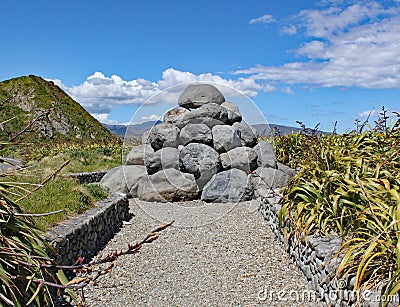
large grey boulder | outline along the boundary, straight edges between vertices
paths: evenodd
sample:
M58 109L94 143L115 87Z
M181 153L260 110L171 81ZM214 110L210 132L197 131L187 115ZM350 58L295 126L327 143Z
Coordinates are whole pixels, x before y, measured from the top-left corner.
M253 147L257 144L258 140L258 134L257 130L253 127L245 123L242 123L236 122L231 126L240 132L240 137L242 146Z
M239 132L231 126L225 125L217 125L212 128L212 132L214 148L219 152L222 153L222 152L226 152L234 148L241 146L241 140L239 134Z
M185 114L191 112L187 109L182 107L178 107L170 110L164 115L163 120L164 123L174 124L180 128L182 128L184 124L183 123L183 119Z
M213 103L209 103L200 107L189 112L184 114L183 119L183 125L194 123L201 123L205 124L211 128L216 125L226 124L228 120L228 113L226 109L217 104Z
M258 167L249 177L253 188L255 192L255 196L262 197L270 193L272 189L278 188L282 188L286 186L290 178L290 176L282 171L277 169L275 169L268 167Z
M133 147L132 149L129 153L126 158L126 164L129 165L144 165L144 162L145 156L149 154L154 152L154 149L148 144L143 144L145 145L141 145Z
M194 85L189 85L183 92L180 96L178 100L178 105L187 108L198 108L204 105L209 103L213 103L220 104L225 101L225 99L221 92L215 87L209 84L198 84Z
M187 201L197 199L199 192L194 176L191 174L181 172L173 168L165 169L147 177L142 178L137 187L137 195L141 200L148 201L170 202L179 201Z
M219 154L211 147L207 145L198 143L190 143L183 148L180 152L180 160L182 169L194 175L197 180L197 183L200 189L210 180L210 178L220 170L220 161Z
M201 196L201 199L208 202L234 202L250 200L252 197L252 191L251 184L246 173L244 171L237 169L232 169L215 174L203 189Z
M142 178L147 176L146 167L143 165L122 165L124 166L119 166L112 169L106 173L100 182L100 186L106 189L113 194L117 194L122 193L127 194L138 181Z
M220 156L222 168L226 170L232 168L236 168L244 171L248 173L254 170L258 167L257 162L257 156L255 152L249 147L238 147L228 151L227 153L222 153Z
M151 141L149 136L150 132L150 129L149 131L145 131L142 136L141 140L141 144L143 145L147 145L145 144L150 145L151 143Z
M147 169L148 174L153 174L163 169L174 168L179 170L179 153L178 149L170 147L164 147L157 151L152 153L148 153L144 159L144 163Z
M205 124L189 124L187 125L181 129L180 133L179 138L181 144L185 145L189 143L201 143L209 145L212 145L212 136L211 129Z
M242 116L237 105L233 103L225 101L221 105L221 107L224 107L227 111L228 117L227 122L228 124L232 124L236 122L241 122L242 120Z
M179 138L180 129L176 125L164 123L163 123L153 126L149 132L149 139L152 147L157 150L163 147L177 147Z
M277 169L280 170L289 175L290 178L296 175L297 175L298 172L295 170L279 162L277 162Z
M276 169L277 167L277 161L274 148L273 147L269 142L265 141L260 141L253 149L256 153L258 157L258 165L261 167L270 167Z

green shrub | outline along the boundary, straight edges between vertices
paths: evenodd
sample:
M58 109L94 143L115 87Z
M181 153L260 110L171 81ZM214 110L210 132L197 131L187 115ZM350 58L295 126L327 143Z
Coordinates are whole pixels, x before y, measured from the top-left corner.
M363 290L381 283L386 294L394 294L400 290L400 196L400 133L399 120L392 126L381 125L359 134L355 133L341 136L307 136L299 134L280 137L275 142L279 159L284 162L292 160L292 167L302 166L302 170L290 182L283 192L284 198L280 215L281 224L289 231L288 235L304 236L309 234L324 235L338 234L345 240L339 252L344 256L339 268L339 276L356 275L356 290L363 286Z

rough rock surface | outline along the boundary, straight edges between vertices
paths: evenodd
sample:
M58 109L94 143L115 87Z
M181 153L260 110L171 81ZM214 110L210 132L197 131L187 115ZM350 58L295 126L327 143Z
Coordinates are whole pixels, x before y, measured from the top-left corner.
M125 165L123 166L119 166L112 169L106 174L105 174L100 182L100 186L108 190L112 193L116 194L121 193L127 194L136 183L142 178L147 176L146 167L142 165Z
M178 107L171 110L170 110L164 115L163 120L164 123L174 124L178 126L180 129L182 126L183 118L186 113L191 112L187 109L182 107Z
M143 177L140 181L137 188L137 196L141 199L147 201L171 202L178 201L184 201L196 199L198 198L199 191L194 176L191 174L181 172L173 168L162 170L150 176Z
M221 92L215 87L211 85L207 84L197 84L195 85L189 85L183 92L180 96L178 100L179 106L187 108L198 108L206 104L211 103L222 104L225 100L225 99Z
M204 187L201 196L201 200L208 202L235 202L248 200L252 199L253 193L251 185L247 175L244 171L237 169L233 169L221 172L214 175L211 179Z
M124 182L113 183L119 187L113 189L120 191L129 191L132 196L140 195L142 199L157 201L163 199L164 201L186 199L181 192L193 176L196 193L189 192L188 199L201 196L199 191L203 191L203 197L209 201L236 201L253 197L263 197L268 191L266 185L261 185L251 174L258 166L266 178L265 182L269 183L274 187L283 187L289 178L297 172L284 165L278 164L274 149L271 144L265 141L258 142L258 135L256 129L243 122L239 109L234 103L227 102L219 90L211 85L200 84L187 87L179 99L179 106L167 112L163 118L163 122L155 125L144 135L142 141L143 145L135 148L128 154L126 164L145 165L147 178L139 181L135 179L134 183L126 187ZM194 175L188 179L181 172ZM157 183L152 186L150 178ZM163 171L168 169L168 177ZM160 187L160 194L155 190ZM224 186L228 189L223 193ZM183 184L182 190L178 184ZM110 175L116 170L111 170Z
M157 125L153 126L149 132L149 139L152 147L156 150L160 149L163 147L177 147L179 138L180 129L176 126L172 124L161 123Z
M249 175L250 180L252 184L254 190L257 191L258 196L263 197L261 196L267 195L271 188L281 188L287 185L288 180L290 179L289 175L280 170L267 167L260 167L255 170L256 175Z
M183 119L183 124L186 125L192 123L202 123L206 125L211 128L217 125L226 124L228 120L228 113L226 109L217 104L213 103L209 103L200 107L189 112L184 114Z
M228 124L232 124L236 122L241 122L242 120L242 116L239 110L238 106L233 103L225 101L221 105L221 107L224 107L227 111L228 117L227 122Z
M131 151L129 153L126 158L126 165L144 165L144 160L146 155L154 152L154 149L148 144L143 144L145 145L141 145L133 147Z
M260 141L253 149L256 153L258 157L258 165L262 167L270 167L276 169L277 167L277 161L274 148L272 146L269 142L265 141Z
M214 148L219 152L222 153L222 152L226 152L234 148L241 146L241 140L238 131L232 127L227 125L217 125L212 128L212 132Z
M208 145L212 145L212 140L213 142L211 130L206 124L188 124L182 128L180 132L179 139L181 144L185 145L192 142L193 143L202 143Z
M147 169L147 173L150 175L155 173L163 169L174 168L179 170L179 153L178 149L171 147L165 147L155 152L150 153L146 155L144 163Z
M277 162L277 166L278 170L280 170L287 174L290 178L296 175L297 175L297 171L279 162Z
M245 123L242 123L236 122L231 126L235 129L240 132L241 146L253 147L257 144L258 140L258 133L256 129L249 125Z
M183 169L188 172L194 175L197 180L197 183L200 189L210 180L213 175L217 173L220 169L220 158L218 153L211 147L204 144L190 143L183 148L180 152L180 159Z
M255 152L251 148L247 147L238 147L228 151L227 153L222 153L220 156L222 168L225 170L232 168L236 168L244 171L248 173L256 169L258 165L257 164L257 156Z

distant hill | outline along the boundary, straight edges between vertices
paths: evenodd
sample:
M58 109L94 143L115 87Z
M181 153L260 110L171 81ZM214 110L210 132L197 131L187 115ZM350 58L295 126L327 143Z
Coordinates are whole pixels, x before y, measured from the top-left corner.
M128 130L128 139L133 139L140 140L140 139L144 132L149 130L153 126L161 122L159 121L150 121L139 124L125 125L113 125L103 124L109 131L120 138L123 138ZM281 125L277 124L269 124L271 125L263 124L256 124L252 126L254 126L258 132L260 136L266 136L271 135L271 130L273 134L274 128L282 135L290 134L294 132L295 133L303 129L294 127ZM318 132L324 134L326 132Z
M56 85L52 82L44 80L40 77L31 75L16 78L0 82L0 140L4 141L8 140L18 132L25 128L30 122L49 109L49 111L30 127L27 132L20 136L17 140L37 144L44 144L49 141L72 142L82 143L103 142L111 141L116 139L109 131L86 111L81 105L76 102Z

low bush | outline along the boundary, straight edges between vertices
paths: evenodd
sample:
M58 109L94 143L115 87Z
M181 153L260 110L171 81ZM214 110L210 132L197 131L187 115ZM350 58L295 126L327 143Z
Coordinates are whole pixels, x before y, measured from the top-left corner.
M384 111L374 127L370 127L367 131L342 135L333 135L325 136L297 134L276 137L277 154L282 163L288 163L293 167L301 167L299 174L293 178L285 189L280 218L283 227L291 225L289 235L303 236L311 234L328 236L335 233L345 240L339 251L343 256L338 273L341 278L351 274L356 276L355 290L363 290L380 285L385 296L396 294L400 288L400 140L400 119L390 125L382 124L387 118Z

